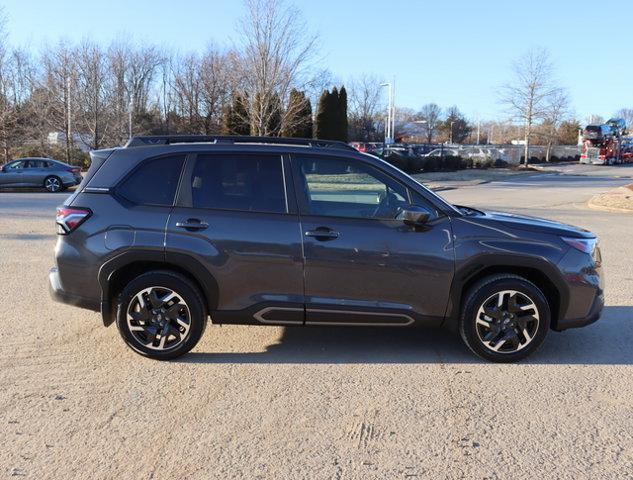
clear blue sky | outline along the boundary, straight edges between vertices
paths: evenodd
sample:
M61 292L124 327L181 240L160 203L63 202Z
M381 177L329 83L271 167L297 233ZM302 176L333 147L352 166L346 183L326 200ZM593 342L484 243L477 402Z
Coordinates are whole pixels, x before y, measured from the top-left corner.
M483 119L501 115L503 108L498 104L495 89L509 77L511 61L533 46L543 46L549 49L557 67L557 76L570 92L576 116L581 120L590 113L608 116L621 107L633 107L633 72L631 27L633 23L633 3L629 0L539 0L455 1L399 0L294 0L311 29L320 36L322 64L341 80L362 72L376 74L388 80L395 75L397 86L397 105L415 108L432 101L446 107L456 103L473 120L477 114ZM118 36L130 36L182 51L204 48L209 42L229 46L236 37L236 21L245 13L241 0L107 0L103 1L69 0L4 0L12 43L38 48L61 37L76 40L86 37L107 43Z

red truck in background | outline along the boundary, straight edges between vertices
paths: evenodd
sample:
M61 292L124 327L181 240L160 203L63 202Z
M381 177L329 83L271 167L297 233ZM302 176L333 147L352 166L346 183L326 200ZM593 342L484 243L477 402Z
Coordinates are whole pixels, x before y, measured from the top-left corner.
M610 119L605 124L595 125L588 125L583 129L580 163L611 165L631 161L632 159L628 142L623 141L623 136L626 132L626 122L622 119Z

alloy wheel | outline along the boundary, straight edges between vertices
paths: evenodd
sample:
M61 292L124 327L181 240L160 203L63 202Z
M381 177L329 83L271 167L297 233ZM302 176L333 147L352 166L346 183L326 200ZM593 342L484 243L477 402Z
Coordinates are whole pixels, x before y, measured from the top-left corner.
M515 290L504 290L496 293L487 298L480 307L476 316L476 329L479 339L486 348L497 353L514 353L528 346L536 336L539 326L539 311L534 301L525 294Z
M134 339L142 345L153 350L169 350L175 348L185 340L191 325L191 314L188 306L180 294L166 287L154 286L144 289L137 293L129 303L127 311L127 326Z
M54 177L50 177L45 180L45 188L50 192L54 192L52 193L59 191L61 188L61 183L59 179Z

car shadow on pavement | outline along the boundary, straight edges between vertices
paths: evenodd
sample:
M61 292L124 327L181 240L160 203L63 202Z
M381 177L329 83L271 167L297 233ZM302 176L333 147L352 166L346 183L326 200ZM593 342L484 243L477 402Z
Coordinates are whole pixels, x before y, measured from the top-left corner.
M443 329L413 329L334 327L286 327L278 342L268 346L264 352L192 352L176 361L187 363L245 363L264 364L269 363L326 364L455 363L480 363L484 362L469 351L457 336ZM602 319L588 327L570 330L561 333L551 331L543 346L536 353L524 360L522 364L578 364L633 365L633 349L629 348L633 341L633 306L611 306L605 308Z

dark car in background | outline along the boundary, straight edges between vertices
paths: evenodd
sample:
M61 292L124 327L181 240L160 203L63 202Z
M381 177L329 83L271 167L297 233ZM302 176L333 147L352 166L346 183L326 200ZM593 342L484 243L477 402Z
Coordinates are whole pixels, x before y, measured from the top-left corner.
M92 152L92 163L85 182L57 211L56 265L49 273L50 294L58 301L101 312L105 326L115 322L125 343L139 354L156 359L172 359L189 351L199 341L209 316L213 323L249 325L391 327L444 326L456 332L473 352L490 361L507 362L523 359L541 345L550 329L561 330L586 325L598 319L604 303L600 253L595 235L585 230L551 221L452 205L398 169L373 156L360 153L342 142L277 138L168 136L133 138L125 148Z
M49 158L44 158L35 157L31 158L23 158L11 161L7 163L0 168L0 188L20 188L24 187L29 188L44 188L48 191L54 193L79 184L82 180L79 167L74 166Z

